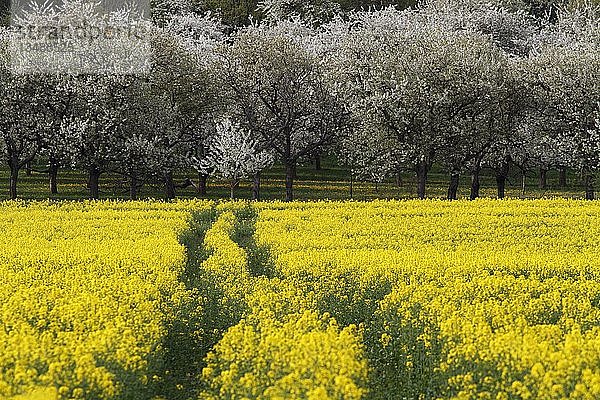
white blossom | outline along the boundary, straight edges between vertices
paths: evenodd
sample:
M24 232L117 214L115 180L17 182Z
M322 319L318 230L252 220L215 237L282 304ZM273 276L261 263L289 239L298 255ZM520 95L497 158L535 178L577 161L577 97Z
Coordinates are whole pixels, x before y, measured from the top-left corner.
M267 150L261 148L257 142L253 139L251 133L247 130L242 128L240 124L235 123L229 118L225 118L216 123L216 133L210 144L208 153L205 159L197 161L200 170L231 182L231 196L233 199L233 190L242 179L248 178L261 171L273 165L274 159L272 153Z

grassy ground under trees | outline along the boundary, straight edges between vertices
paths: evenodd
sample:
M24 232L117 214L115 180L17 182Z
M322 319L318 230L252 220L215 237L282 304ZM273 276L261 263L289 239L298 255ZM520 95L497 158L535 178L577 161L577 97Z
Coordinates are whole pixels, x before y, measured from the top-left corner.
M321 171L310 165L298 167L294 189L296 200L350 200L350 174L347 168L340 167L331 162L324 161ZM89 193L86 187L86 175L80 171L60 170L58 177L58 195L50 195L47 174L33 171L29 176L24 171L20 174L18 188L19 198L27 200L79 200L88 198ZM558 174L555 170L548 172L546 189L539 189L539 178L535 170L526 174L524 195L522 189L522 172L514 166L507 181L506 197L517 198L565 197L574 198L583 198L584 190L579 177L575 172L569 171L567 188L560 188L558 184ZM379 185L368 182L354 182L352 199L363 201L378 199L403 199L416 198L416 180L414 175L408 172L403 174L401 187L391 180ZM285 176L283 168L276 167L263 174L261 186L261 199L266 200L285 200ZM123 177L108 174L101 176L101 188L100 197L104 199L128 199L129 193L128 183ZM446 198L449 177L445 173L434 167L428 181L427 198ZM229 183L210 179L206 199L229 199ZM495 178L492 171L483 171L481 196L486 197L496 197ZM140 198L162 199L164 197L162 185L157 182L145 184L140 191ZM0 200L8 199L9 171L3 167L0 171ZM235 192L236 199L250 199L252 194L250 181L244 181ZM464 175L461 179L458 198L468 198L470 190L470 176ZM200 197L195 187L191 187L177 189L177 197L182 198ZM176 183L181 185L187 177L197 182L196 172L191 171L187 174L177 174Z

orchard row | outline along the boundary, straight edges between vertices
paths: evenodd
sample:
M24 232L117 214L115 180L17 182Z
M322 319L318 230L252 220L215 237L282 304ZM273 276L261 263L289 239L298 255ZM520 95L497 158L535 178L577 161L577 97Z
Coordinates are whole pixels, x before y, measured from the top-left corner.
M287 200L292 200L296 166L324 155L334 155L357 179L379 182L404 170L417 173L417 194L424 199L428 173L435 162L449 175L448 199L456 199L460 174L471 175L471 199L479 197L480 174L483 167L496 170L499 197L503 197L509 168L516 165L524 171L572 168L584 177L587 199L594 199L594 175L600 163L600 51L599 6L586 1L536 17L506 3L474 0L455 2L436 0L402 11L393 8L348 13L323 20L278 14L273 4L271 17L230 33L215 15L174 9L159 21L148 22L149 68L142 73L83 73L66 61L59 72L48 73L47 64L21 58L40 68L17 63L11 42L16 34L10 27L0 31L0 145L11 172L10 196L16 198L19 171L36 159L47 164L53 193L59 168L75 168L87 172L90 197L98 198L100 177L109 172L118 173L129 181L131 198L136 198L141 187L148 182L162 182L167 199L175 198L174 173L196 169L201 193L209 176L228 180L233 188L243 179L254 180L254 197L260 197L260 173L277 162L285 167ZM86 2L71 0L50 15L40 8L20 17L19 26L39 26L40 22L93 24L101 19ZM126 9L111 17L115 22L129 20ZM116 64L131 53L105 60L108 65Z

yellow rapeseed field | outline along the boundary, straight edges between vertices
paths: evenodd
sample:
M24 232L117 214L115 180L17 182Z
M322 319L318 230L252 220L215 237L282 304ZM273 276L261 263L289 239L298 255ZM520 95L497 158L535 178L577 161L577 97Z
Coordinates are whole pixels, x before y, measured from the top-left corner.
M185 250L177 238L187 227L191 208L209 207L208 203L104 203L4 203L0 205L0 296L0 399L31 392L30 398L54 396L64 398L108 399L142 394L153 378L152 370L159 367L162 341L170 314L186 294L179 277L185 264Z
M338 399L359 400L365 393L364 384L367 377L367 366L362 345L355 326L342 328L327 313L321 314L308 297L294 286L292 281L250 276L248 268L247 259L242 249L231 239L237 218L231 210L224 211L206 235L205 243L212 251L212 255L204 262L205 268L210 268L223 278L218 280L226 298L246 310L238 324L229 329L207 357L207 365L202 372L207 388L199 397L207 399Z
M554 199L550 200L409 201L286 203L137 202L131 203L0 203L0 258L0 399L164 399L168 398L239 399L600 399L600 203ZM164 365L166 341L191 346L179 350L180 360L169 367L194 367L179 375ZM172 393L158 390L167 375L183 377ZM184 241L192 231L197 240Z
M371 369L369 398L522 399L600 399L600 204L570 200L509 201L480 200L475 202L415 201L356 203L261 204L256 234L257 241L270 249L278 274L300 285L309 283L323 310L331 312L338 320L362 325Z

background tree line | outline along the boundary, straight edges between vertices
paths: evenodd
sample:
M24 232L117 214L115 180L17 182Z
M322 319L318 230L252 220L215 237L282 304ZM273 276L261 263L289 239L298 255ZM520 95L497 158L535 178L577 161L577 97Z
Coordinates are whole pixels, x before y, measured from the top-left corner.
M153 2L153 19L148 28L152 52L151 69L145 74L96 74L31 72L17 74L11 67L10 41L14 31L5 27L0 33L0 148L10 172L10 197L16 199L19 172L34 160L46 162L51 192L57 192L57 176L62 168L74 168L87 172L90 198L99 198L99 182L105 173L118 173L129 181L131 199L145 183L162 181L166 199L175 198L177 185L173 178L176 171L196 169L198 188L203 195L209 175L231 181L231 193L241 179L252 179L254 199L260 197L261 172L276 162L285 167L287 200L292 200L297 166L330 154L349 167L356 179L380 182L403 171L415 172L419 197L424 198L428 174L434 162L448 173L448 198L455 200L460 174L471 176L471 199L478 198L482 168L496 170L499 197L503 197L509 168L550 170L570 168L580 172L586 184L586 198L594 199L594 176L600 164L600 60L599 5L587 0L570 3L533 3L525 1L431 0L409 8L390 7L348 11L335 1L264 0L254 5L238 1L237 6L250 8L261 19L242 28L221 18L225 13L205 12L217 4L180 1ZM68 0L52 17L93 24L97 17L87 0ZM31 11L20 24L34 23L49 17L41 10ZM127 20L127 9L118 14Z

